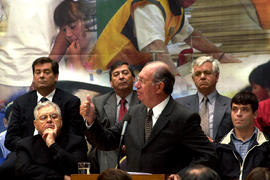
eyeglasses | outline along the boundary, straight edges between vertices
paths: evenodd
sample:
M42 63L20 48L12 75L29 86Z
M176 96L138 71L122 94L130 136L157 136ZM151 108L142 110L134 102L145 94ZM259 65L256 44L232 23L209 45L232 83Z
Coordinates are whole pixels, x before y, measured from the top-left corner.
M51 113L53 114L48 114L42 115L38 118L40 121L44 121L48 119L50 116L50 119L55 120L59 118L59 115L55 113Z
M144 84L149 80L145 80L138 77L136 77L135 80L135 82L139 82L140 84Z

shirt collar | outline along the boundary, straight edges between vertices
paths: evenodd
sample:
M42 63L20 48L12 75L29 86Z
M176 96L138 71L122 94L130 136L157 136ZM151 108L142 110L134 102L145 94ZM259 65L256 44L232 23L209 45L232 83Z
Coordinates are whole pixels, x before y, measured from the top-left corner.
M125 98L127 102L128 105L131 101L132 93L132 92ZM117 105L119 105L122 98L116 94Z
M153 116L156 118L160 117L159 116L162 112L168 103L170 98L170 96L167 97L167 98L160 103L154 107L152 108L153 112ZM149 107L148 110L150 109Z
M255 127L252 135L245 141L243 142L247 142L254 138L256 138L258 133L258 129ZM243 141L241 140L236 136L234 128L231 135L231 137L234 139L239 141Z
M217 93L217 92L215 89L213 92L207 95L208 100L211 105L215 100ZM202 103L204 96L203 94L198 91L199 102Z
M45 97L46 98L50 101L52 101L53 97L55 93L55 88L52 92ZM37 91L37 95L38 99L37 97L37 102L41 102L40 101L43 96Z

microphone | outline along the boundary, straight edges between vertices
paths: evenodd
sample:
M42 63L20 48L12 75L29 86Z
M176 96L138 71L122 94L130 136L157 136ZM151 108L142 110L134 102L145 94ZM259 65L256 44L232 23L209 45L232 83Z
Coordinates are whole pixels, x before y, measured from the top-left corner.
M119 144L119 149L118 156L117 160L118 158L117 165L118 170L120 167L120 161L121 147L123 142L123 138L125 133L127 129L128 124L131 119L131 116L128 114L127 114L123 117L125 117L124 120L121 133Z

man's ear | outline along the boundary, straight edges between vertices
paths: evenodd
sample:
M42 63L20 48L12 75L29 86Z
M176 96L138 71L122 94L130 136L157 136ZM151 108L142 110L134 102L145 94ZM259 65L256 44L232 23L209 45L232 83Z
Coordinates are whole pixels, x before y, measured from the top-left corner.
M195 82L195 78L193 74L191 77L192 77L193 82Z
M110 84L112 88L112 81L110 81Z
M36 118L33 122L35 129L37 129L37 121Z
M257 109L254 113L254 119L256 119L258 114L258 110Z
M218 82L219 77L219 73L216 73L215 75L217 79Z
M61 125L60 129L62 129L63 124L62 117L60 121L60 127Z
M55 76L55 80L58 81L59 74L56 74Z
M164 82L159 82L155 84L156 88L157 95L158 94L160 94L164 92L165 85Z

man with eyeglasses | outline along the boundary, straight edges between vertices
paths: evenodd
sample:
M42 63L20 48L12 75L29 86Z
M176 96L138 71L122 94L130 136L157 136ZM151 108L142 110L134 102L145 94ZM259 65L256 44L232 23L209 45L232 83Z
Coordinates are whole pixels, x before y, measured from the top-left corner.
M52 60L47 57L41 57L32 62L33 80L33 85L35 90L29 92L19 97L14 101L13 106L12 113L6 135L5 141L5 145L11 152L7 158L4 162L0 167L0 174L2 178L5 175L9 177L14 174L13 171L13 167L15 163L16 156L15 152L17 144L19 140L25 137L32 136L38 134L38 133L33 124L34 116L33 111L36 105L44 101L51 101L59 105L62 113L63 121L63 125L62 132L70 133L82 136L84 135L85 125L82 117L79 112L80 103L80 99L77 97L56 87L56 84L58 80L59 70L59 66L57 62Z
M133 85L135 80L135 76L133 70L129 64L125 62L119 61L111 66L109 71L110 81L111 86L113 89L113 91L107 93L93 98L93 102L95 106L97 115L97 119L103 127L107 128L111 127L115 124L121 122L124 115L131 106L135 105L140 103L137 97L137 93L133 89ZM118 151L105 151L97 150L96 148L92 148L90 154L91 168L91 172L96 173L100 173L105 170L109 168L115 168L117 163L118 155Z
M81 104L80 112L87 122L89 127L86 133L87 140L92 144L94 144L100 149L107 150L116 149L119 145L121 135L126 123L128 123L123 139L126 146L127 160L127 171L168 174L170 180L179 180L182 173L186 167L192 164L202 164L214 168L216 161L216 154L214 150L213 144L211 144L203 133L200 127L200 118L198 114L192 112L182 105L175 102L171 95L175 80L174 76L169 67L166 63L159 61L153 61L145 66L139 74L139 80L134 84L137 89L138 98L142 103L131 107L123 119L123 123L118 124L108 129L103 128L97 120L95 112L95 106L88 95L87 101Z
M205 133L209 138L210 142L218 141L233 128L231 120L230 111L230 98L223 96L218 93L216 89L216 85L218 81L219 75L219 61L210 56L202 56L193 61L192 66L192 78L197 88L197 92L196 94L176 99L176 101L184 105L190 109L195 112L200 113L201 119L201 125Z
M64 132L61 132L63 123L61 115L61 111L58 105L50 101L46 101L36 106L34 112L35 119L33 123L38 132L38 134L34 136L30 136L22 139L17 143L16 154L17 157L15 167L15 175L22 179L70 179L70 174L76 174L78 169L77 166L78 162L86 161L87 146L84 137Z

